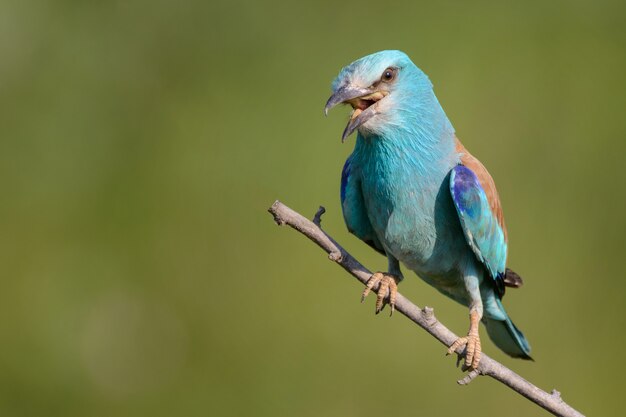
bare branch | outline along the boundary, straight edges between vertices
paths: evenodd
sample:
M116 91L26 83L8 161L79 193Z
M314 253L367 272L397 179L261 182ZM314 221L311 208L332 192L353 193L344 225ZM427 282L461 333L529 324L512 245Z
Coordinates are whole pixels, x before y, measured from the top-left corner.
M456 381L460 385L466 385L470 383L473 379L480 375L480 371L476 369L472 369L463 379Z
M478 369L470 372L457 383L463 385L467 384L480 375L487 375L499 381L533 402L555 415L581 417L583 415L563 401L558 391L554 390L550 393L545 392L506 367L483 353ZM278 201L276 201L268 210L274 217L275 222L279 225L286 224L303 234L319 246L329 254L329 258L338 264L362 283L366 284L372 273L348 253L316 224L301 215ZM426 307L422 310L398 292L395 306L396 310L417 324L448 348L457 339L456 335L435 318L432 308ZM322 206L315 217L315 222L319 224L324 210ZM461 356L464 350L460 348L456 353ZM372 290L378 292L378 284Z

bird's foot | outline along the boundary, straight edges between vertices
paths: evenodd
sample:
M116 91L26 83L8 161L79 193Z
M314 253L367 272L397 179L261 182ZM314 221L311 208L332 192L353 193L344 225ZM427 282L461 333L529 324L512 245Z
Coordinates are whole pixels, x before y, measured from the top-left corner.
M368 281L365 289L362 294L361 301L362 303L372 289L376 284L380 283L380 286L378 290L376 302L376 314L380 313L386 304L389 303L391 309L390 316L394 313L397 290L397 285L400 280L397 276L387 273L377 272L372 275Z
M481 344L479 335L476 333L470 332L467 336L458 338L449 348L446 354L449 355L455 352L459 347L465 346L465 367L469 369L477 369L479 364L482 350L481 349Z

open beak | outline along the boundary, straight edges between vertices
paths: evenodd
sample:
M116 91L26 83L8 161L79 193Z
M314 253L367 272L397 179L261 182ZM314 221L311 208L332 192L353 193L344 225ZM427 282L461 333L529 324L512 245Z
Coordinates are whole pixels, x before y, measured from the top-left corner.
M349 104L354 108L349 121L342 135L342 142L360 126L377 114L377 109L375 105L377 102L386 96L389 92L382 90L375 90L371 88L360 88L347 85L337 90L328 100L324 109L326 116L329 110L339 104Z

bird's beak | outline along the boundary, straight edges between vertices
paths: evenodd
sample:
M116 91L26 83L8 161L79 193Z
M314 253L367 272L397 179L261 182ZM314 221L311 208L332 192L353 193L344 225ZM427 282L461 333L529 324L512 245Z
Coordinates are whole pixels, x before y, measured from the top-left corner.
M354 110L348 123L342 135L342 142L360 126L372 118L377 113L375 103L386 96L389 92L382 90L376 90L372 88L361 88L348 85L337 90L328 100L323 112L327 115L329 110L339 104L346 103L351 104Z

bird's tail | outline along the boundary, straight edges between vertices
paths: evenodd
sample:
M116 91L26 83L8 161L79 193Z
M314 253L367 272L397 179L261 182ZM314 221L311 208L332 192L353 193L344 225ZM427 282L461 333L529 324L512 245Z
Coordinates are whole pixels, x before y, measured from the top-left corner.
M497 300L498 305L506 318L505 320L497 320L484 316L482 320L486 327L489 336L496 346L509 355L513 357L531 360L530 353L531 349L529 344L521 331L515 326L506 313L500 301L501 300Z

